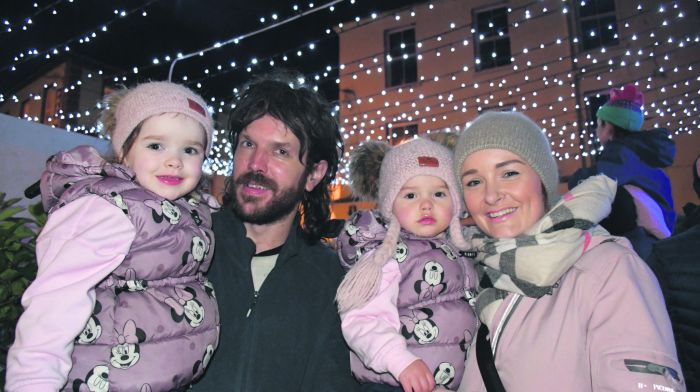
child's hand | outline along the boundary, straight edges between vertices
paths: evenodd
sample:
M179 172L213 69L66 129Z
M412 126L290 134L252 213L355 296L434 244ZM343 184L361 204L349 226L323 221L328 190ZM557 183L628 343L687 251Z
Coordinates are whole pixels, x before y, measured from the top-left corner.
M418 359L410 364L407 368L403 370L399 376L399 380L398 380L403 388L404 392L431 392L435 386L435 381L432 373L423 360Z

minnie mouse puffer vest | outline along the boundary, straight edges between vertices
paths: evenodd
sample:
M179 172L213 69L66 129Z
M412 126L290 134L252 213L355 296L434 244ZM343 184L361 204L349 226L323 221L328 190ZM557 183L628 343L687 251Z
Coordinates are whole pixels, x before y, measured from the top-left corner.
M153 391L179 389L186 386L201 375L218 343L219 315L213 288L202 274L208 270L213 253L214 240L209 207L199 194L194 192L174 201L164 199L134 183L132 173L125 166L100 163L95 150L80 147L67 153L58 154L48 164L42 183L49 185L54 198L60 195L52 211L80 197L90 194L101 196L126 214L136 228L136 234L128 254L120 265L96 287L96 304L83 332L76 338L72 358L73 364L65 389L99 391ZM42 197L47 198L46 189L42 188ZM76 164L76 157L84 158Z
M477 322L475 314L467 300L475 297L476 272L468 259L459 253L457 249L449 244L444 236L429 238L419 238L402 229L394 257L399 266L401 277L397 306L401 325L399 332L406 338L408 350L425 361L435 378L436 384L451 389L456 389L464 371L465 352L475 333ZM361 255L377 247L382 243L386 230L385 223L376 211L360 211L351 217L338 238L338 247L341 263L346 269L355 264ZM351 356L352 371L359 381L399 385L390 374L377 374L364 366L353 352Z

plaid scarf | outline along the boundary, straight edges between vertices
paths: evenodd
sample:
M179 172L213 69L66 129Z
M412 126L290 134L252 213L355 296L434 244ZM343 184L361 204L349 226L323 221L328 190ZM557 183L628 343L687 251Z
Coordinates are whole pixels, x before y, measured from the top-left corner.
M558 203L527 231L518 237L497 239L488 237L474 228L465 229L465 237L471 239L479 280L479 293L476 299L476 310L481 320L492 330L492 320L497 309L510 292L534 298L539 298L547 294L551 294L561 277L581 256L586 250L593 235L604 235L608 233L596 224L609 214L616 190L616 182L604 175L598 175L585 180L562 197Z

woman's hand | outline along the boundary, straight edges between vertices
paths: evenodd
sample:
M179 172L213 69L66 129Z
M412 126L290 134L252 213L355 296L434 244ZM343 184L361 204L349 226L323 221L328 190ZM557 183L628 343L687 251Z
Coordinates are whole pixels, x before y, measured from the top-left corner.
M435 381L432 373L423 360L418 359L410 364L407 368L403 370L399 376L399 380L398 380L403 388L404 392L432 392L435 386Z

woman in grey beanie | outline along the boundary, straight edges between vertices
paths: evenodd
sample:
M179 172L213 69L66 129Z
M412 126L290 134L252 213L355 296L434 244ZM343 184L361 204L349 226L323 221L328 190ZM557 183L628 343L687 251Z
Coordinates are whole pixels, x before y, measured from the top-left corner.
M478 228L464 229L476 255L479 289L475 307L482 324L467 359L465 372L459 391L509 390L513 391L562 390L570 391L627 390L639 385L655 385L664 390L686 390L678 362L669 318L655 278L624 238L611 236L596 223L609 214L616 187L615 182L606 176L594 176L562 196L557 193L558 173L548 140L540 127L523 114L515 112L488 112L476 118L460 136L455 149L455 169L467 210Z

